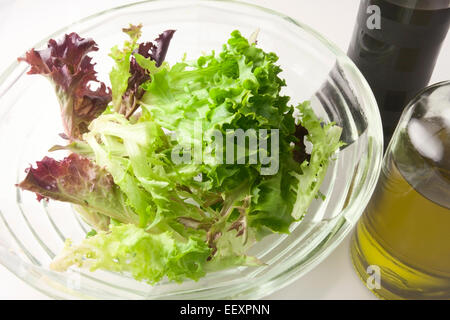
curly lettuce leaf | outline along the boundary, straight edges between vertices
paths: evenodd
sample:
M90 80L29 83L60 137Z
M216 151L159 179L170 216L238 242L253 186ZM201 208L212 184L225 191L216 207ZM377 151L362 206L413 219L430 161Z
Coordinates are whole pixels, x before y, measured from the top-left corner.
M205 265L211 250L202 239L192 236L185 241L178 239L172 232L152 233L147 232L143 229L131 224L122 224L116 226L112 225L109 232L100 232L84 240L79 245L73 245L69 239L65 247L50 265L51 269L58 271L66 271L70 266L85 267L92 271L100 269L118 272L131 273L136 280L143 280L151 284L158 283L165 275L169 280L180 282L187 278L196 280L205 275Z
M129 36L130 40L125 41L122 50L116 45L111 50L110 57L114 59L115 64L110 73L110 78L112 90L112 98L113 110L118 111L120 110L123 96L128 88L128 83L131 76L130 71L130 59L133 52L138 46L138 41L141 35L141 31L142 25L131 25L127 28L121 30Z
M296 194L296 198L292 213L292 216L296 219L301 219L306 212L313 199L317 197L322 182L326 174L330 162L333 155L344 143L339 140L343 129L330 123L323 126L315 114L308 101L297 107L301 114L301 123L308 132L307 139L311 142L313 146L309 160L305 160L301 165L301 173L290 173L297 179L298 183L292 187Z
M277 174L264 179L254 187L253 192L252 205L249 220L250 225L260 231L267 229L271 230L271 232L276 232L289 233L289 227L295 219L292 216L292 211L295 200L295 196L290 189L293 180L289 172L282 170Z
M272 176L261 177L261 164L240 165L234 164L218 164L212 161L205 163L197 168L203 173L203 185L211 190L221 191L226 195L234 192L244 180L253 185L252 192L257 193L259 197L254 197L248 215L248 226L259 229L267 229L273 232L288 232L291 224L295 219L291 214L296 198L290 186L298 184L291 172L300 174L302 161L309 158L303 141L306 131L301 124L295 125L294 108L288 105L289 98L280 94L285 81L278 76L282 69L275 64L278 58L274 53L266 53L241 35L238 31L234 31L221 53L202 56L195 61L177 63L171 69L167 66L152 74L152 81L144 85L146 92L142 99L142 107L151 114L151 118L162 126L176 132L176 140L181 145L197 142L193 132L194 125L200 121L206 137L202 142L204 151L213 148L213 141L208 140L208 134L215 129L221 130L224 135L227 129L278 129L280 133L279 172Z
M247 264L255 260L240 253L240 247L236 245L228 250L221 250L216 256L217 240L222 241L214 236L220 234L225 234L230 227L227 223L227 218L233 205L240 201L243 194L240 189L226 197L224 206L219 210L211 209L207 203L210 197L215 197L219 203L223 201L220 195L214 194L204 194L196 191L194 177L198 171L186 169L180 170L167 159L164 151L170 144L159 125L151 121L143 121L133 124L126 120L122 114L109 114L101 116L92 122L89 133L84 135L84 139L92 149L92 156L97 164L105 168L112 176L115 182L128 197L130 206L140 215L140 226L148 230L154 229L176 231L178 235L187 238L194 233L202 232L202 237L209 248L214 249L211 256L217 265L221 261L228 264L234 263L238 265ZM114 153L108 151L114 149ZM184 201L188 199L193 201Z
M144 90L139 86L149 80L150 80L149 71L141 66L136 60L136 56L148 59L154 62L155 69L161 65L165 58L171 40L175 30L166 30L157 37L154 42L148 42L138 43L142 33L141 31L142 25L131 25L127 28L123 28L123 32L127 34L130 39L125 42L122 50L116 46L112 48L110 55L115 60L115 65L110 73L110 78L112 89L113 110L125 115L128 119L139 108L139 104L138 100L143 96Z
M105 224L104 217L99 217L95 215L100 214L127 223L138 223L138 217L128 206L126 197L114 182L110 174L93 163L89 160L76 154L72 154L60 161L47 157L37 162L35 169L31 166L26 170L27 174L25 178L18 186L22 189L36 193L38 200L46 198L72 203L81 206L90 212L85 212L86 216L90 215L88 221L98 221L99 229L103 229Z
M170 162L164 152L170 147L170 143L159 125L151 121L132 123L127 120L122 114L104 114L93 121L90 127L90 132L85 134L83 138L92 150L92 156L96 164L108 171L122 191L127 195L128 203L140 216L140 226L156 225L162 220L164 215L165 219L184 215L194 218L203 218L199 209L194 205L184 201L184 189L180 187L180 183L192 180L197 173L195 170L178 171ZM195 196L189 192L188 196Z
M143 43L139 47L138 53L146 58L150 58L152 60L156 62L156 67L160 67L164 61L172 38L176 30L166 30L159 35L154 41L154 43L150 42Z
M278 174L264 179L253 188L252 209L249 217L250 225L257 229L259 234L267 234L267 232L278 232L289 233L289 227L294 222L302 219L312 201L318 196L320 187L324 178L333 155L343 144L339 141L342 129L332 124L323 125L310 106L308 101L298 106L301 116L300 122L296 130L297 142L291 159L282 159L283 166ZM312 144L311 154L306 153L304 138Z
M181 146L194 144L202 146L203 150L214 150L215 142L211 137L214 130L220 130L225 138L226 130L239 129L243 130L276 129L280 131L280 154L291 159L293 150L289 143L295 142L295 121L292 116L293 108L288 105L289 98L280 94L281 89L286 83L278 76L282 69L274 63L279 59L275 54L266 52L252 44L237 31L234 31L227 43L219 54L204 55L191 62L184 61L176 64L172 67L162 66L159 71L151 74L151 80L142 86L146 91L141 100L142 108L150 114L150 118L166 129L175 131L177 143ZM239 186L242 181L254 181L260 179L261 163L246 165L217 163L211 156L203 154L203 165L198 168L203 175L203 184L205 188L217 191L231 191ZM200 123L204 133L204 139L200 141L194 134L194 127ZM249 152L247 148L245 157L249 157Z
M48 78L52 83L55 89L60 105L62 118L66 136L71 139L75 139L80 138L83 133L87 131L88 124L103 112L111 100L111 93L104 83L97 80L96 73L92 59L87 54L98 49L96 44L91 38L83 38L75 33L70 33L58 41L51 39L48 43L46 49L38 50L32 49L25 54L25 57L18 58L18 60L27 62L31 67L28 74L41 74ZM96 83L97 89L92 89L91 83Z

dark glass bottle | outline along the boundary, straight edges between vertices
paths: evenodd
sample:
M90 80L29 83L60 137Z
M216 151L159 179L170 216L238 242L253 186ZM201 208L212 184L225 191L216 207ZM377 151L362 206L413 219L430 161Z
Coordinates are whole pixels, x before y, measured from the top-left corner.
M406 103L428 84L434 68L442 43L448 31L450 22L450 0L362 0L360 6L352 40L348 50L348 54L362 72L372 89L377 100L383 123L385 147L390 139ZM380 18L377 23L377 13Z

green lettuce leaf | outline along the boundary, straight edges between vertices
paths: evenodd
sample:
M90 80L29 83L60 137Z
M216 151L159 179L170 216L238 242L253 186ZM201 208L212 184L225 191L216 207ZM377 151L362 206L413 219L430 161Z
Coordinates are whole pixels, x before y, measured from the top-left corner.
M100 232L83 240L79 245L73 245L69 239L65 247L50 265L51 269L58 271L65 271L71 266L86 267L93 271L99 269L107 270L116 272L131 273L136 280L143 280L151 284L155 284L165 276L170 280L180 282L187 278L196 280L205 275L204 267L211 250L202 239L192 236L186 241L178 239L174 234L169 232L157 233L150 233L132 224L123 224L116 226L112 225L109 232Z
M301 174L293 172L292 175L299 181L293 188L296 194L296 198L292 213L292 216L296 219L300 219L306 212L312 200L318 196L319 190L322 182L326 174L332 156L344 143L339 140L342 132L342 128L335 126L332 122L323 126L312 109L308 101L298 106L301 116L301 122L308 132L307 139L312 143L313 147L309 161L305 160L301 166Z
M197 219L204 218L198 207L183 200L184 191L180 184L193 179L198 173L192 169L181 172L174 167L166 156L165 151L170 147L170 143L159 125L151 121L131 123L121 114L115 113L102 115L90 124L90 132L82 136L92 150L93 156L97 165L106 169L113 176L114 181L127 196L129 205L139 214L141 227L158 224L163 218L168 219L176 218L182 215Z
M176 64L172 67L164 66L157 72L151 74L151 80L143 85L146 91L141 100L142 107L148 113L150 118L164 128L175 131L176 141L179 146L198 145L204 150L216 150L212 136L215 129L221 131L224 138L227 130L239 129L243 130L276 129L280 131L280 156L292 159L293 148L290 143L295 141L295 120L292 115L293 107L288 105L289 98L280 94L281 89L286 83L278 76L282 69L274 63L279 59L275 54L265 52L254 44L250 44L238 31L234 31L220 54L213 53L200 57L194 61L184 61ZM214 161L214 153L204 152L202 165L198 165L198 170L203 174L203 187L214 191L231 191L239 186L242 181L255 181L260 179L261 164L242 165L238 164L222 164ZM199 139L194 133L194 127L200 125L204 133L204 139ZM250 156L248 148L245 152L246 159Z

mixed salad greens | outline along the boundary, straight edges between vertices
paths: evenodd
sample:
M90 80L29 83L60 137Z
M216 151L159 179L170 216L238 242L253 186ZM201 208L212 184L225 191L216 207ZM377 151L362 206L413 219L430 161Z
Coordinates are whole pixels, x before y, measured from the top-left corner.
M188 278L197 280L209 272L236 266L259 266L264 262L246 254L249 247L264 236L274 233L288 233L290 225L302 218L312 200L320 195L319 189L332 156L340 146L341 129L333 124L321 124L307 101L295 107L289 104L289 97L279 94L286 82L278 76L282 70L277 64L277 54L265 52L235 30L220 53L212 52L191 60L185 59L171 66L164 60L175 30L164 31L152 42L140 42L142 25L131 25L123 30L129 38L121 47L115 46L109 53L115 64L109 75L111 88L98 80L89 52L99 50L94 41L72 33L58 41L50 40L44 50L31 50L21 59L31 65L30 74L42 74L52 82L59 100L65 132L61 135L67 142L49 150L67 150L69 155L61 161L46 157L26 170L27 174L19 187L36 193L38 200L51 199L69 202L92 228L81 243L75 244L67 240L65 247L50 265L52 269L62 271L74 266L130 273L137 279L153 284L164 278L180 282ZM259 159L265 153L271 162L257 161L258 156L251 148L242 147L231 133L237 130L243 130L250 141L259 129ZM218 156L222 146L216 132L222 133L228 143L226 163ZM268 174L264 171L269 165L276 169ZM241 159L235 149L241 148ZM307 144L313 148L307 153ZM203 135L196 134L199 127Z

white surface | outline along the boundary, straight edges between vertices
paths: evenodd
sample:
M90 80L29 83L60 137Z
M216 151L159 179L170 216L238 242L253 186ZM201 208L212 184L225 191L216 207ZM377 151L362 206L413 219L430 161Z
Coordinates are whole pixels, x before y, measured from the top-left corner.
M82 0L72 1L42 0L38 1L28 0L0 0L0 41L2 45L0 51L0 72L6 67L17 57L35 43L61 27L86 16L105 9L133 2L125 0ZM376 299L359 280L352 267L349 255L349 237L347 237L339 247L325 260L317 267L305 276L283 289L266 298L270 299ZM261 0L257 1L248 0L247 2L261 5L283 13L301 21L309 25L334 42L345 51L350 40L359 4L359 0ZM25 284L0 265L0 299L46 299L47 297ZM449 79L450 73L450 41L448 36L443 47L432 78L431 83Z

